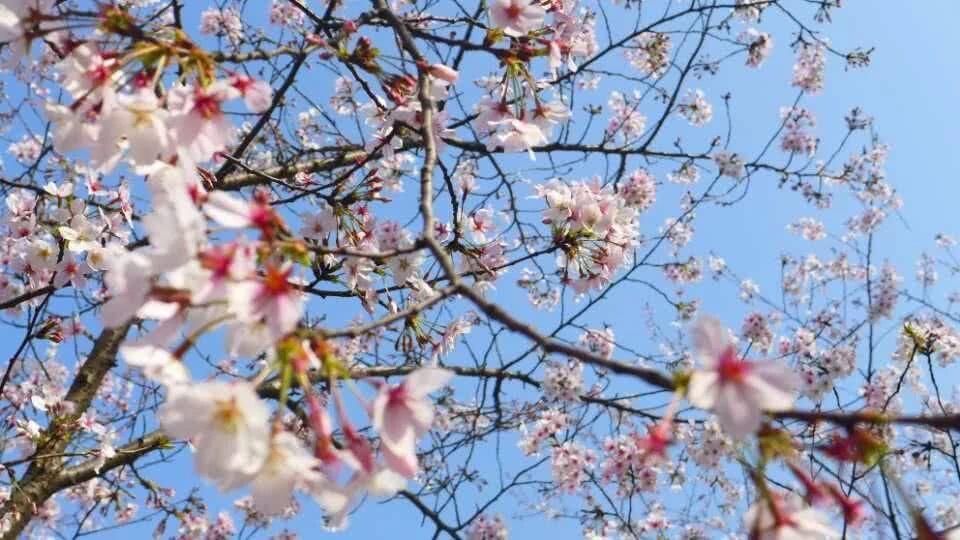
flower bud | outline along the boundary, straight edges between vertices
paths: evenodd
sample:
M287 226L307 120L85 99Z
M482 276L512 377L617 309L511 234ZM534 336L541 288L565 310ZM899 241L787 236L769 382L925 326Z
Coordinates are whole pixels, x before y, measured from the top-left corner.
M445 65L437 63L429 66L428 70L430 75L438 79L440 79L452 84L458 80L459 72Z

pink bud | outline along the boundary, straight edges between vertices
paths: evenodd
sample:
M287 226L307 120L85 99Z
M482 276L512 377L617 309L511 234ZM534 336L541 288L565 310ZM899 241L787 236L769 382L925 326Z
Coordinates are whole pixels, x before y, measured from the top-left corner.
M357 24L353 21L345 21L343 24L341 29L346 33L352 33L357 32L358 28Z
M269 109L272 103L272 90L267 82L240 75L233 75L230 80L231 85L238 90L243 97L248 109L257 114L262 113Z
M437 64L430 65L429 70L430 75L453 84L458 80L459 72L443 64Z
M819 484L808 474L795 464L788 462L788 466L794 474L797 479L802 483L805 489L805 499L807 503L812 505L821 504L828 501L830 493L829 486Z
M842 492L838 486L831 484L827 486L834 499L841 507L844 518L848 525L855 527L861 524L867 518L867 513L863 501L854 499L847 496Z
M346 449L354 458L366 473L372 473L375 469L375 458L373 450L368 440L359 434L351 424L345 422L342 427L346 444Z

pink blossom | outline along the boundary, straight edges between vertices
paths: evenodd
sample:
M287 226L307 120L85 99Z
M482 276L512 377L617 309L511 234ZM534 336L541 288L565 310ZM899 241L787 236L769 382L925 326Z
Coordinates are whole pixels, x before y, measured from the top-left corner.
M236 89L243 98L246 105L251 112L258 114L266 112L270 107L272 103L273 95L272 88L264 81L238 74L234 74L228 79L228 83Z
M288 263L280 266L268 264L263 278L236 285L229 299L234 312L238 314L241 321L247 323L265 322L271 338L275 340L287 334L295 329L302 315L304 296L291 280L293 266Z
M758 68L769 56L773 47L773 39L769 33L759 31L754 28L749 28L738 36L738 41L747 46L747 58L746 65L750 67Z
M429 72L432 76L442 80L450 84L456 83L459 77L459 72L443 64L436 63L429 66Z
M572 494L577 492L582 484L587 481L596 462L596 456L592 450L574 442L567 442L554 447L551 456L551 469L553 481L557 488L562 492Z
M744 516L744 524L750 532L750 537L759 540L802 540L819 539L823 540L840 538L839 534L829 526L827 518L818 511L812 508L798 508L794 505L788 505L774 494L770 494L771 500L759 500L750 507Z
M355 427L344 418L340 418L345 441L344 449L336 451L337 458L355 471L346 485L340 486L323 478L313 481L310 486L310 490L319 504L329 513L328 528L332 530L342 530L346 525L350 502L364 491L376 496L390 497L405 486L407 480L391 468L377 465L373 450L368 440L358 433Z
M269 410L250 383L244 382L227 383L218 381L211 381L172 387L167 401L160 410L159 417L164 430L172 436L192 440L196 450L195 460L198 473L211 479L223 490L233 489L250 481L262 467L269 455L270 428L269 423Z
M77 111L64 105L48 103L45 106L45 112L52 125L52 135L54 147L60 154L92 146L98 138L99 126L94 121L96 116Z
M223 9L208 8L201 13L200 32L206 34L219 35L226 36L232 43L237 44L243 39L243 23L238 12L232 8L228 7Z
M712 106L705 96L702 90L689 90L686 95L677 105L677 110L692 126L701 127L707 124L712 119L713 113Z
M129 343L120 347L119 352L124 359L126 363L141 370L147 378L167 386L179 385L189 381L189 374L183 362L164 348L151 343L145 339L137 343Z
M793 70L793 85L800 88L804 91L813 94L819 93L823 89L827 47L819 42L815 43L801 42L796 46L797 58Z
M643 73L656 77L663 75L670 63L671 39L669 34L657 32L644 32L632 41L632 47L625 49L625 56L631 65Z
M474 242L481 243L487 242L489 234L495 231L494 215L492 210L488 208L481 208L474 212L469 218L468 227Z
M139 252L126 252L111 261L109 269L105 277L105 282L111 297L101 308L101 318L106 327L118 327L134 315L145 303L151 288L150 280L152 273L152 267L148 258Z
M221 191L209 192L203 208L207 215L225 227L232 228L256 227L262 230L272 228L276 222L276 214L269 205L261 201L250 203Z
M97 144L104 148L101 152L105 157L96 161L105 162L104 173L111 163L110 154L115 153L118 142L122 139L126 141L131 161L137 166L151 165L158 157L166 154L170 142L166 122L167 112L162 107L152 89L142 89L133 94L122 94L107 100L104 105L104 113L100 123L101 129Z
M542 25L545 14L545 10L533 0L494 0L489 9L490 16L492 25L503 30L506 35L515 37L524 35Z
M507 527L503 519L500 515L495 515L491 517L485 514L481 514L472 522L468 532L467 540L507 540L509 537Z
M256 266L256 254L252 245L239 241L205 249L198 254L200 264L204 271L202 278L197 279L191 288L193 292L192 301L197 304L223 299L227 297L230 286L234 283L249 279L253 276Z
M75 256L71 253L66 253L56 267L57 274L54 279L54 286L61 287L69 283L76 288L83 288L86 283L86 275L91 272L89 266L82 262L76 260Z
M224 150L234 139L235 128L223 113L223 103L237 96L238 92L234 87L223 81L217 81L205 87L180 85L173 88L168 96L168 107L171 112L170 121L178 149L191 159L197 162L207 161L217 152Z
M451 371L434 367L425 367L412 372L398 385L383 385L372 405L371 422L380 434L384 456L390 468L404 477L411 478L416 474L418 467L416 453L416 439L430 429L433 419L433 405L427 397L430 393L439 389L446 385L453 375Z
M546 144L549 142L546 136L540 127L533 123L527 122L514 118L506 119L490 123L499 129L488 139L487 146L488 150L494 150L500 147L506 152L528 151L530 158L535 159L533 147Z
M291 503L294 490L298 488L305 488L321 480L320 473L316 468L319 463L307 450L296 436L289 432L283 431L274 435L270 443L270 449L265 462L251 482L251 486L253 502L258 511L268 516L280 514Z
M703 367L694 370L689 381L688 398L695 407L713 410L725 432L735 439L742 439L759 429L762 419L762 411L780 411L789 409L793 405L795 391L801 384L796 373L785 366L771 362L750 362L739 357L726 329L715 319L706 317L699 320L693 327L694 346Z
M51 21L45 17L50 15L54 4L54 0L17 0L3 2L0 6L0 41L8 43L12 54L6 65L16 64L29 50L34 40L44 35Z

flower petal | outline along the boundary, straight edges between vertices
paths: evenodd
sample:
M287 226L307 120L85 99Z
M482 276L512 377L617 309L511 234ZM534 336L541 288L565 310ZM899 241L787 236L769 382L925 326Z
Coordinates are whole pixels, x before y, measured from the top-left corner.
M719 389L718 376L715 371L699 370L695 370L691 375L688 386L687 399L696 407L704 409L710 409L714 407Z
M721 386L713 409L723 430L727 435L736 440L742 440L759 429L762 418L761 410L750 398L749 394L745 393L739 385L729 384Z

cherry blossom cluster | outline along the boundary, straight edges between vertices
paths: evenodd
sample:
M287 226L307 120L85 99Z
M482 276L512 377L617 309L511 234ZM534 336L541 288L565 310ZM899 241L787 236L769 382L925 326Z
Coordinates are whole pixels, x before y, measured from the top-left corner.
M600 476L603 481L617 483L617 494L622 497L631 497L640 492L650 492L656 489L659 476L663 470L671 468L665 462L665 449L670 440L669 429L664 424L651 428L650 433L644 436L634 433L619 437L606 439L603 444L604 459L600 465Z
M569 493L574 493L580 490L581 486L587 479L596 462L596 457L593 450L581 446L572 442L566 442L553 448L551 456L551 466L553 481L559 490Z
M809 42L801 41L795 46L796 60L793 70L793 85L808 93L815 94L821 92L824 86L824 73L826 65L826 46L821 42Z
M54 124L53 136L55 149L62 153L83 149L90 151L90 161L96 172L107 173L125 158L138 170L148 172L155 163L178 159L184 162L204 162L223 150L234 140L235 130L223 112L224 102L242 97L249 108L254 113L264 112L271 104L271 89L266 83L237 74L221 80L209 80L209 73L199 73L196 84L175 84L161 101L150 87L162 73L167 54L159 44L156 51L142 50L138 57L152 59L157 65L145 62L134 73L125 73L134 66L125 65L113 55L99 51L96 43L77 43L60 65L62 87L75 99L70 105L50 104L45 112ZM178 58L179 62L203 61L199 58ZM125 79L130 81L127 88L117 88Z
M542 385L544 394L548 398L568 402L578 402L584 389L583 376L583 363L570 358L566 363L556 362L549 362L545 371Z
M307 389L310 370L323 370L334 377L345 369L322 337L299 326L305 304L296 273L310 246L296 239L262 190L251 202L215 189L212 179L198 175L196 166L226 152L238 133L224 111L225 102L242 97L252 113L263 113L272 105L271 88L265 83L234 72L221 79L213 77L216 67L209 55L174 31L136 44L128 54L107 50L107 41L81 41L64 34L50 35L59 45L58 82L73 100L66 104L47 104L54 150L63 154L82 150L89 153L88 194L120 207L117 213L93 212L75 195L73 184L48 184L43 200L24 190L7 197L11 228L25 231L5 244L11 267L20 269L32 289L48 282L82 288L89 273L106 269L101 320L107 328L121 328L134 318L152 326L148 333L120 347L121 357L166 389L166 400L157 415L166 435L192 442L197 471L225 491L249 484L255 509L266 516L283 512L296 489L308 490L329 514L331 528L343 527L351 502L362 492L393 494L419 472L416 443L432 426L433 408L426 395L444 386L452 373L438 368L421 368L396 385L380 384L375 399L363 401L379 438L379 455L346 415L338 392L332 395L344 441L333 442L333 425L317 395L308 395L312 445L282 426L280 413L271 410L258 388L272 372L280 376L282 410L291 381ZM253 382L193 380L184 356L204 334L225 327L225 349L232 358L266 356L265 368ZM153 207L140 221L150 240L141 247L127 249L132 208L128 186L110 192L99 186L96 175L109 173L122 163L145 176ZM356 248L393 251L410 248L412 236L396 224L365 219L356 224ZM327 205L305 222L305 238L321 241L338 230L338 219ZM13 25L25 34L46 33L45 4L25 4ZM391 259L388 267L401 285L417 273L417 253ZM126 35L128 12L108 9L102 23L106 31ZM370 268L349 258L344 263L353 288L364 290ZM204 27L217 32L232 25L228 11L205 14ZM274 2L272 16L282 17L284 24L297 24L300 11ZM182 77L166 88L165 67L178 64ZM211 229L239 231L239 235L218 242ZM101 427L102 459L115 455ZM342 466L352 471L346 484L338 484L334 475ZM451 337L440 340L443 345L470 328L456 323ZM242 235L245 228L260 232L259 241ZM20 294L19 284L9 284L4 295ZM58 256L57 241L64 243L66 252ZM50 219L51 228L35 227Z
M812 156L816 153L818 139L808 130L816 126L815 119L810 111L801 107L782 108L781 113L784 124L784 130L781 139L781 147L784 151Z
M497 515L490 516L484 515L480 515L472 524L469 531L469 540L506 540L509 538L507 528L501 516Z
M772 36L769 33L761 31L751 27L742 32L738 37L738 41L747 46L747 58L746 65L750 67L759 68L770 55L772 51L774 43Z
M643 74L658 77L664 73L669 64L672 42L669 35L656 32L645 32L636 37L631 47L625 50L626 58L632 66Z
M713 108L702 90L690 90L678 104L677 107L678 113L688 120L692 126L701 127L710 122L713 116Z
M608 359L612 358L616 342L613 330L609 327L601 329L587 329L580 337L579 342L583 347L591 352Z
M558 264L566 281L577 291L582 293L602 286L612 278L618 270L630 262L630 252L639 234L637 217L639 209L649 204L653 189L648 176L637 172L623 195L616 192L612 186L601 186L597 181L581 181L570 184L557 179L535 187L537 195L545 200L547 207L542 213L543 221L553 229L554 242L561 248Z
M560 433L567 428L570 422L568 415L560 410L554 409L547 409L541 413L531 429L527 430L525 425L521 425L521 432L525 433L518 444L522 451L526 455L537 455L545 442L552 438L557 438Z
M374 0L370 3L98 3L0 0L0 40L10 75L25 87L1 92L0 119L11 122L3 187L0 299L17 348L0 380L3 440L0 533L35 535L76 525L77 533L153 519L157 537L227 538L253 531L294 539L283 520L320 508L327 529L340 529L368 497L408 505L437 536L504 539L509 521L528 514L575 521L585 538L706 537L728 531L756 538L829 538L844 534L881 537L892 525L921 538L942 538L958 523L954 424L957 396L948 376L960 352L955 291L938 307L948 278L960 272L949 235L940 234L904 276L878 241L903 205L884 168L889 150L859 107L833 121L818 108L828 57L839 56L854 68L870 61L867 52L841 53L820 31L841 3L741 0L725 5L666 3L662 11L631 0L495 0L470 6ZM713 245L728 224L713 214L761 196L773 226L747 211L730 225L801 237L776 247L769 273L736 274L754 240ZM759 81L778 77L794 104L743 130L732 117L744 107L729 64ZM226 512L198 492L176 491L144 471L187 455L198 477L239 498ZM794 48L793 76L780 71L775 41ZM873 481L887 489L882 504L868 506L862 499ZM799 199L801 215L784 215L779 197ZM742 132L759 133L766 146L747 148Z
M545 101L527 63L530 59L546 55L551 73L555 79L561 67L576 71L576 59L588 57L598 49L593 29L593 16L578 13L576 2L558 2L550 6L549 12L553 17L547 36L532 39L545 26L548 10L536 3L523 0L498 0L489 7L490 21L510 42L511 48L505 58L508 68L502 78L485 80L481 84L489 93L476 104L473 124L481 136L485 137L488 150L501 149L507 152L526 151L534 158L532 148L547 144L553 137L554 129L568 120L571 114L567 106L560 100ZM538 43L546 47L542 49L535 47Z
M612 114L606 128L607 135L611 138L619 137L625 142L635 142L644 132L647 125L647 118L641 111L639 105L641 94L636 90L632 96L627 96L618 91L612 91L608 103Z

